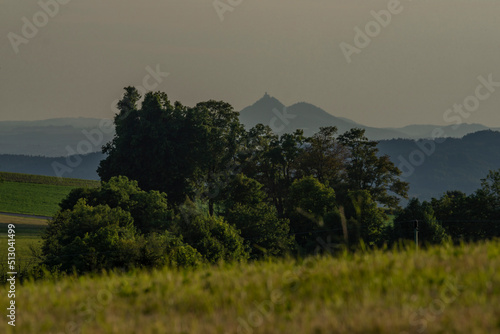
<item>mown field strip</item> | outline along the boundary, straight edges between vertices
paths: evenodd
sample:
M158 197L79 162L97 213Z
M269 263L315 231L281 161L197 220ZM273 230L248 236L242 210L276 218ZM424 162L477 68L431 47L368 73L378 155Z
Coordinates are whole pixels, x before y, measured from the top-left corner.
M42 184L47 185L65 186L72 187L97 187L100 185L100 181L78 179L66 178L62 178L47 176L16 173L4 172L0 172L0 179L6 181L22 183Z

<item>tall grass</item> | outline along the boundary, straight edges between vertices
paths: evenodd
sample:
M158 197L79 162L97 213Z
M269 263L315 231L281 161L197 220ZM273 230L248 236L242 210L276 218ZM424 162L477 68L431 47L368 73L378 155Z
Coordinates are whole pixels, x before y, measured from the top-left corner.
M0 321L0 333L254 333L500 333L500 241L492 241L477 244L453 246L437 246L416 252L411 248L401 251L382 251L346 253L338 257L316 257L303 260L286 259L263 262L229 264L186 270L165 269L130 273L108 272L101 275L91 275L25 283L19 287L16 300L18 319L15 329ZM7 295L6 287L0 287L0 295Z

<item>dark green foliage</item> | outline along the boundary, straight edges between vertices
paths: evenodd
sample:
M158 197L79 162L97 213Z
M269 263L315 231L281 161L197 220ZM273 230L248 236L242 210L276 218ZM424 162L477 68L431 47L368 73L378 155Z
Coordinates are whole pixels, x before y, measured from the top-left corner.
M232 181L228 183L222 192L222 196L224 197L224 201L222 202L226 210L233 208L237 203L252 206L264 202L267 196L266 194L262 189L264 186L255 180L248 177L241 173L236 175Z
M97 271L104 269L116 268L175 266L193 266L202 262L202 256L192 247L182 242L182 237L167 231L173 226L174 216L172 211L168 208L166 194L155 191L145 192L139 188L136 181L130 181L124 176L110 178L109 182L103 182L101 187L93 189L76 188L60 204L61 209L50 222L43 238L44 242L42 249L44 264L51 268L58 267L63 271L70 272L74 269L80 272Z
M238 203L250 206L254 203L266 202L273 205L279 218L293 218L292 225L296 231L303 229L306 224L299 224L295 208L287 211L287 201L294 200L290 193L293 182L309 176L330 187L342 196L341 201L350 201L349 192L367 190L373 201L393 208L397 207L398 197L406 196L407 184L397 179L401 172L385 157L377 157L376 142L367 141L362 130L354 129L336 138L336 127L325 127L312 137L306 138L301 130L276 136L268 126L260 124L246 132L238 119L238 115L229 104L221 101L210 101L199 103L193 108L183 107L179 102L172 106L165 93L148 93L139 108L140 95L134 88L128 87L124 96L118 105L120 112L115 119L117 136L102 151L110 156L100 165L99 172L104 181L120 173L138 181L138 185L147 190L153 189L166 192L174 206L185 201L187 196L208 206L208 215L213 216L217 208L219 214L225 214ZM318 213L313 219L325 219L326 213L335 218L337 228L340 213L333 200L331 211ZM362 232L358 227L360 237L371 234Z
M375 201L388 207L394 209L398 208L399 197L407 198L409 184L400 180L401 171L391 162L388 155L378 156L377 142L368 140L364 134L365 131L361 129L352 129L339 137L338 140L349 152L349 156L346 169L346 178L342 187L348 191L367 190Z
M160 267L167 265L171 267L194 267L204 262L203 261L202 255L188 244L186 244L178 237L169 232L165 232L160 234L156 233L152 233L148 235L141 240L141 253L139 261L139 266L150 267Z
M84 199L80 199L71 210L60 211L49 224L43 236L42 254L44 259L43 264L51 268L57 268L64 272L71 272L75 269L78 273L89 272L97 272L105 269L120 268L173 266L195 266L201 262L201 255L191 247L185 244L177 237L166 231L161 234L153 233L145 236L139 234L134 226L134 221L130 213L120 208L111 208L107 205L89 206Z
M439 221L446 221L462 219L473 214L470 210L470 200L466 194L462 192L458 191L448 191L439 199L434 198L430 201L436 216Z
M349 200L344 208L345 216L349 218L348 231L350 244L357 244L361 239L367 245L372 246L379 245L383 242L382 238L383 226L388 218L383 211L372 198L371 194L367 190L349 191Z
M342 226L340 223L340 217L336 202L335 190L321 183L312 176L308 176L294 182L290 188L289 196L286 203L287 215L290 219L290 224L292 232L294 233L298 248L301 253L308 254L316 252L320 241L325 242L328 240L340 241L342 234Z
M140 109L137 104L141 96L134 87L127 87L124 97L118 104L120 112L115 118L116 135L113 141L104 146L103 152L109 156L99 165L98 172L104 182L116 175L123 175L138 181L140 188L147 190L157 190L167 193L171 202L179 204L194 192L211 194L209 203L211 212L213 208L213 200L217 195L218 184L234 162L234 157L241 147L240 143L244 130L238 119L238 115L229 104L212 100L198 104L193 108L184 107L179 103L171 104L166 93L147 93Z
M176 215L168 208L166 194L155 191L144 192L138 186L137 181L129 181L126 176L112 177L108 182L104 182L100 188L92 189L74 189L60 205L62 209L50 223L44 238L43 255L45 259L44 263L50 267L60 266L62 271L71 271L74 267L78 272L97 271L104 268L144 266L149 267L156 267L164 265L175 266L192 266L205 261L212 263L222 261L247 260L248 254L238 230L223 220L195 210L181 211L182 215ZM65 256L70 253L76 256Z
M298 175L310 175L315 177L322 183L328 184L333 187L340 185L346 173L346 165L349 154L348 150L338 142L335 136L337 129L336 127L322 127L318 133L306 139L307 144L298 159Z
M136 265L141 252L137 246L137 236L131 215L120 208L111 208L107 205L89 206L84 199L80 199L72 209L59 212L49 224L43 237L44 241L42 251L45 258L44 264L51 267L59 266L62 271L70 272L75 268L78 272L97 271L118 267L128 267Z
M86 199L87 203L92 206L103 205L107 205L112 208L120 208L130 213L134 220L134 224L141 233L160 232L168 228L169 224L173 219L173 213L168 207L166 194L155 191L145 192L138 187L137 181L130 181L127 177L121 176L110 178L109 182L103 182L102 186L98 188L88 189L79 188L71 191L69 195L60 204L61 210L71 210L80 198Z
M224 184L228 178L228 174L236 168L235 161L236 155L243 149L244 129L238 118L239 113L234 111L230 104L220 101L211 100L206 102L199 103L191 110L196 116L197 127L195 132L196 140L196 159L194 163L198 168L199 175L196 175L198 180L196 188L199 193L203 191L208 197L209 213L213 215L214 207L214 203L220 199L220 189ZM200 184L204 184L204 187L199 187Z
M197 139L193 132L196 128L195 115L178 103L172 106L165 93L147 93L140 109L137 104L140 99L140 95L134 87L127 87L124 97L118 104L119 114L115 116L116 134L114 140L103 147L103 153L108 154L107 158L102 161L98 169L98 173L103 181L107 181L117 175L123 175L137 181L141 188L145 190L156 190L167 193L172 202L182 202L188 192L188 178L192 176L196 167L192 162L195 152L196 145L191 141Z
M250 253L252 259L273 256L283 255L290 251L293 244L293 236L289 236L289 223L288 219L281 219L277 217L277 213L275 208L265 202L266 198L266 193L262 190L263 186L255 180L247 177L243 174L238 174L228 185L223 193L224 199L224 214L227 221L241 231L241 234Z
M302 211L312 215L316 220L320 220L327 213L335 210L336 204L335 191L331 188L321 183L315 178L311 176L308 176L294 182L291 187L287 203L288 212L292 216L296 216L298 207ZM298 215L301 216L300 212Z
M500 171L490 171L485 179L481 179L481 188L469 196L463 193L456 191L449 191L439 199L433 198L431 202L436 214L437 219L442 223L454 241L466 240L467 241L474 241L486 239L494 237L500 237Z
M244 241L239 232L236 228L224 221L224 219L204 214L194 207L192 202L181 207L181 214L182 218L178 221L177 231L183 236L183 241L191 246L195 249L202 255L204 259L210 263L216 263L220 261L240 261L248 259L248 252L245 250Z
M252 205L246 205L238 203L229 210L226 216L227 221L241 231L241 235L250 251L251 258L254 259L272 256L281 256L287 254L292 250L294 238L290 235L289 220L277 217L275 208L265 203L260 203Z
M500 220L500 169L496 171L490 170L486 178L481 180L481 188L476 192L476 196L479 200L482 205L482 210L486 211L487 217L492 220Z
M414 240L414 221L418 220L418 229L419 243L426 244L437 244L445 242L449 240L449 237L445 230L437 220L435 216L434 211L430 203L426 202L421 203L417 198L411 199L406 208L397 215L392 228L392 241L396 242L400 239L405 239Z
M247 135L248 148L254 152L242 162L245 166L243 171L248 176L256 180L263 185L263 189L266 193L269 199L275 207L280 217L284 215L285 206L284 202L288 194L289 189L292 183L297 177L297 162L300 155L303 150L303 145L305 140L302 130L298 130L292 134L285 134L280 137L274 135L269 127L259 125L249 131Z

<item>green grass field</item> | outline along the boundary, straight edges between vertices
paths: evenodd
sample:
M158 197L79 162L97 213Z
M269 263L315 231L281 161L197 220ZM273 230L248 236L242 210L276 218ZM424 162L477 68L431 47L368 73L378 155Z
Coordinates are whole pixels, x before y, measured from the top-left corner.
M16 299L18 316L15 329L8 326L6 320L0 322L0 333L204 333L445 333L500 333L500 241L472 245L434 247L418 253L411 248L405 251L378 251L367 253L347 254L338 258L326 257L298 261L292 260L225 265L187 270L165 269L151 272L143 271L128 274L110 273L95 276L69 277L56 281L28 282L18 288ZM8 294L4 285L0 290L2 296Z
M12 182L4 182L0 184L0 212L19 213L34 215L51 216L58 210L58 204L63 198L67 196L74 187L68 186L61 186L37 184Z
M33 175L10 173L0 172L0 178L5 181L0 184L0 212L20 213L32 215L51 216L58 210L58 204L72 189L80 187L95 187L99 186L100 182L94 181L71 179Z

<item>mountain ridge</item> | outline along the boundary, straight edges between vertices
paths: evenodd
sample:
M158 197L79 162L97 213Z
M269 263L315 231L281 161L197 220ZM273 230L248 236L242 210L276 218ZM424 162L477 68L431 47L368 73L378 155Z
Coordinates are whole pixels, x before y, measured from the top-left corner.
M251 105L242 109L240 113L240 120L248 129L259 123L270 126L274 132L280 135L293 132L297 129L304 129L305 136L311 136L324 126L337 126L339 133L343 133L354 127L365 129L365 134L370 140L405 139L411 139L432 138L434 130L439 129L440 137L460 138L470 133L490 129L482 124L463 124L457 128L453 125L440 126L436 125L409 125L399 128L379 128L366 126L344 117L338 117L310 103L302 101L293 104L288 107L271 95L265 92L264 96ZM75 117L73 118L56 118L34 121L0 121L0 154L37 155L52 157L64 156L72 154L68 147L74 151L80 143L88 140L83 131L91 132L98 129L102 119L95 118ZM93 152L100 152L102 146L113 138L114 133L104 133L101 143L97 145L92 145ZM490 128L494 130L500 130L500 128Z
M435 129L439 129L440 137L445 137L460 138L469 133L490 129L497 130L499 128L490 128L481 124L472 124L464 123L459 126L451 125L412 124L402 127L394 127L380 128L367 126L354 121L345 117L336 116L308 102L298 102L287 107L277 99L265 92L264 96L251 105L240 110L240 121L244 124L247 129L252 127L259 123L269 126L279 134L294 132L297 129L304 129L305 135L310 136L317 132L321 126L337 126L339 133L342 133L354 127L365 129L365 133L368 138L372 140L381 140L401 138L404 139L426 139L433 138Z
M410 183L410 197L414 196L422 200L427 200L433 197L439 197L448 190L458 190L469 194L480 187L480 180L486 177L489 170L498 170L500 166L500 151L496 148L500 146L500 131L487 130L466 135L462 138L448 138L443 141L434 143L434 148L430 154L424 153L424 160L421 164L410 166L413 170L403 179ZM65 166L70 161L74 161L79 159L60 157L55 158L20 155L0 155L0 171L52 176L57 176L54 166L54 162ZM380 155L388 155L393 163L401 169L404 160L411 161L410 156L416 152L423 152L417 141L410 139L391 139L379 141L378 146ZM94 153L82 156L80 164L63 175L65 177L98 180L99 178L96 172L99 162L107 156L101 153ZM420 140L420 144L428 141Z

